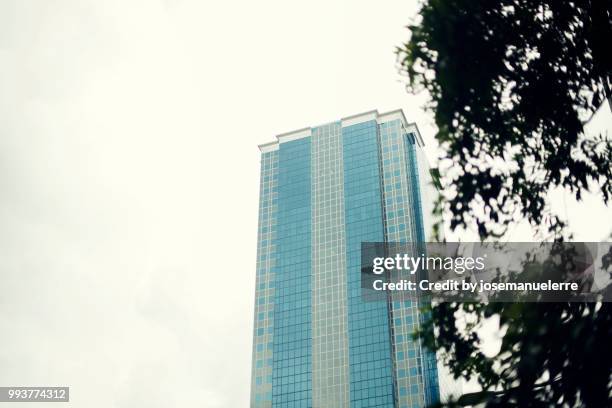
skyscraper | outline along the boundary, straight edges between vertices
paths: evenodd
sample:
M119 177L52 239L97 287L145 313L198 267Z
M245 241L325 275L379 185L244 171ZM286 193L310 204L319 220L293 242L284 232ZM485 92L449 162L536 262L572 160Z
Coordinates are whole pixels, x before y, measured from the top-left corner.
M407 122L402 110L381 114L374 110L327 124L279 135L276 141L261 146L261 174L251 396L251 407L352 407L422 407L439 399L438 375L435 356L411 337L423 318L418 305L408 300L397 300L390 295L388 301L367 302L362 299L360 291L360 254L362 242L426 242L433 196L425 200L426 192L432 189L430 173L422 150L423 142L416 125Z

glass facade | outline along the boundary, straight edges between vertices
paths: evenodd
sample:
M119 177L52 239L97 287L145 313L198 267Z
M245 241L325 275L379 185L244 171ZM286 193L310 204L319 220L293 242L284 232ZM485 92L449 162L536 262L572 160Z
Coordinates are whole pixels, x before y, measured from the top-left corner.
M280 136L277 142L261 146L262 153L251 393L251 407L365 407L422 407L437 401L440 394L435 356L411 337L423 318L420 305L389 296L388 301L364 302L361 296L361 242L424 242L427 238L431 202L424 197L432 187L417 127L407 123L400 110L382 115L372 112Z
M347 313L347 291L346 274L336 272L346 270L345 210L343 197L344 183L341 126L339 122L312 129L312 241L312 302L313 406L348 406L349 393Z
M279 160L276 259L274 305L272 360L272 407L308 408L312 406L312 355L311 260L311 146L310 137L281 144L279 151Z
M349 343L351 386L351 407L393 407L394 388L388 306L385 302L363 302L361 295L361 242L380 242L384 240L382 195L378 141L378 127L376 121L368 121L343 128L346 190L345 196L347 243L347 273L349 281Z

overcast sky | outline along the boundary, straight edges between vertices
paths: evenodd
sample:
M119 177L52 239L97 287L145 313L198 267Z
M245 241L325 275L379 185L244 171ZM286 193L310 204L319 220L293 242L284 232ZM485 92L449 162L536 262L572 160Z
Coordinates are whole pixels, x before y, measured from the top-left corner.
M0 3L0 335L0 385L69 385L73 407L243 407L248 405L257 220L259 156L257 144L274 140L274 135L372 109L382 111L403 108L409 120L418 122L433 159L435 150L431 119L418 109L423 100L406 94L396 69L394 48L408 37L404 27L416 10L416 1L249 1L5 0ZM557 199L578 227L577 239L602 240L612 215L592 198L581 206ZM595 120L599 125L611 129L609 116ZM513 239L529 237L529 232L518 229Z

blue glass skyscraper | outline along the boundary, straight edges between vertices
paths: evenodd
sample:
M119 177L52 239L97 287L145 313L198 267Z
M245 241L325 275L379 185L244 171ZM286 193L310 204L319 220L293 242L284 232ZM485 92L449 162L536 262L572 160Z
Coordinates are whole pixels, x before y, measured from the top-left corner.
M390 295L388 301L366 302L360 297L361 242L424 242L427 238L433 196L426 200L428 190L432 189L430 173L422 150L423 142L416 125L407 122L402 110L381 114L375 111L344 118L338 121L277 136L277 140L261 146L261 175L251 397L251 407L325 408L338 407L423 407L440 399L435 356L411 336L423 318L419 306L409 300L399 300Z

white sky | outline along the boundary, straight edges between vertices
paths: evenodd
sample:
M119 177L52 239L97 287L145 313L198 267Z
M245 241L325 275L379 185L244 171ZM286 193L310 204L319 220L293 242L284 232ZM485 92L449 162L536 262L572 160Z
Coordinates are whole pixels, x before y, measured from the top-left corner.
M0 312L0 385L70 385L72 407L146 407L193 406L230 408L248 406L259 171L258 144L273 140L275 134L326 122L364 111L403 108L409 120L417 122L434 158L432 120L418 108L423 100L407 95L396 70L394 48L408 37L404 27L416 10L416 1L229 1L7 0L0 2ZM579 232L577 239L601 240L608 232L611 216L592 198L585 204L564 203ZM598 126L612 129L610 115L597 119ZM512 239L530 236L519 228Z

